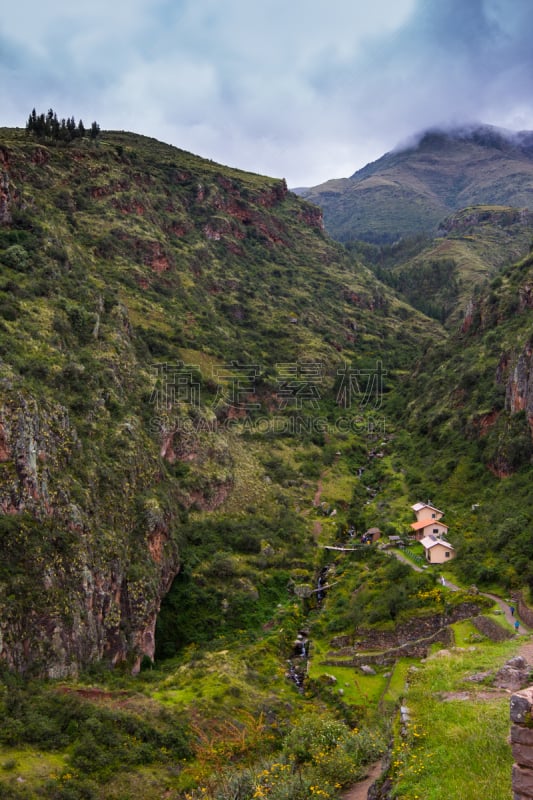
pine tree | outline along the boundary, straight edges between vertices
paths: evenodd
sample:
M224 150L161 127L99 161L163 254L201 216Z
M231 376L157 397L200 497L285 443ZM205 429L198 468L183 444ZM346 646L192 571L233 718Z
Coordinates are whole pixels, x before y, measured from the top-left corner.
M26 130L28 134L32 134L38 139L48 139L52 141L68 143L78 138L82 138L86 136L87 132L81 118L77 125L74 116L58 119L56 112L50 108L46 114L42 113L38 116L34 107L28 118L26 125ZM90 139L96 139L100 132L100 127L97 122L93 122L90 129Z

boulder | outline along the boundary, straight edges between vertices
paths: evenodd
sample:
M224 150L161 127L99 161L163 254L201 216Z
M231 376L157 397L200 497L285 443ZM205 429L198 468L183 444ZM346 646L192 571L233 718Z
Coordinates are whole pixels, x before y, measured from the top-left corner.
M512 691L516 691L524 687L529 683L530 671L525 660L522 657L518 656L509 660L496 674L494 680L494 686L500 688Z

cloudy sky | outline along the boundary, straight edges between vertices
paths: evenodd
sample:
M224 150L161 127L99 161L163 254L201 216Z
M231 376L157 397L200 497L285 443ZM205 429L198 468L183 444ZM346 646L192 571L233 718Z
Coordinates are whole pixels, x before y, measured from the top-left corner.
M533 0L252 0L46 0L17 0L3 5L0 21L0 126L24 126L30 110L54 108L59 117L74 116L88 124L96 119L103 129L124 129L146 134L227 165L287 179L289 187L313 185L333 177L345 177L427 127L479 121L516 130L533 128Z

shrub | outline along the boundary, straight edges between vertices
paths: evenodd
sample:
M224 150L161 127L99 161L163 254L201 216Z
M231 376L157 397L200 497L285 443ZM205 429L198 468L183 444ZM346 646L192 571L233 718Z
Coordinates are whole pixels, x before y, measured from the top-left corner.
M4 265L9 267L18 271L26 271L29 269L31 262L30 256L24 247L15 243L0 254L0 260Z

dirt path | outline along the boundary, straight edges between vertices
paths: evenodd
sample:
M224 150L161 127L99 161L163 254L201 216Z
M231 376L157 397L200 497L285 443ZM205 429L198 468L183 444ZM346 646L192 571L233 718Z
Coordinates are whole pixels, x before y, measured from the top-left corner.
M518 618L515 610L514 616L511 612L509 604L497 596L489 593L482 593L480 593L497 603L504 613L506 619L513 627ZM527 635L530 631L525 627L523 622L520 620L520 626L517 632L520 635Z
M505 616L507 622L514 627L517 617L516 610L513 615L510 609L510 605L503 599L493 594L484 592L480 592L480 594L490 599L494 602L499 605ZM394 554L397 559L409 565L416 571L423 571L415 565L409 560L396 551L392 554ZM460 591L459 587L441 576L440 581L443 585L452 591ZM520 635L528 635L530 631L519 618L520 626L517 632Z
M372 765L369 769L367 777L353 786L348 792L342 795L342 800L367 800L368 792L370 787L381 774L382 770L382 762L380 761Z
M518 654L522 656L530 666L533 665L533 641L530 640L521 645Z
M411 567L414 571L421 572L423 571L421 567L418 566L411 561L407 558L397 551L392 551L392 554L401 562L406 564Z

